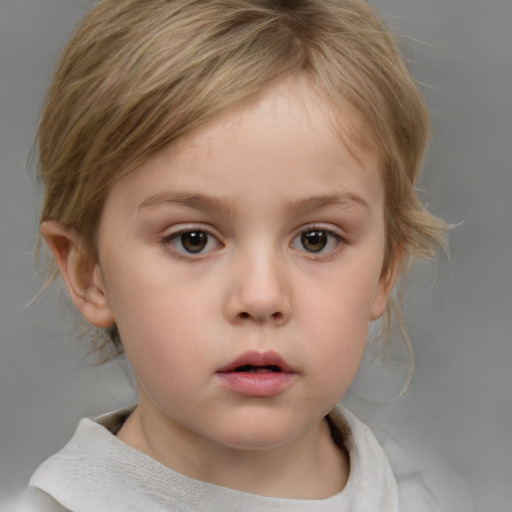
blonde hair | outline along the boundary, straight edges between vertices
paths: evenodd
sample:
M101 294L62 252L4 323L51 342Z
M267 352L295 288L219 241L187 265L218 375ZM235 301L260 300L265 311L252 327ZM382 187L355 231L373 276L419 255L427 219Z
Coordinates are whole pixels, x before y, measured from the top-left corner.
M358 123L352 134L361 147L373 147L381 156L383 181L386 193L386 251L382 272L389 271L390 262L399 247L403 250L402 272L412 259L429 257L444 240L444 224L426 211L416 196L414 184L419 173L423 153L429 134L428 114L421 96L390 33L373 9L360 0L105 0L96 4L79 25L64 51L48 93L38 132L40 172L44 187L41 221L52 219L75 229L82 236L86 252L93 263L96 258L96 234L106 196L113 183L223 111L240 105L252 95L286 77L306 73L322 96L336 109L355 112ZM115 328L110 335L114 342L119 342ZM52 277L58 273L53 265Z

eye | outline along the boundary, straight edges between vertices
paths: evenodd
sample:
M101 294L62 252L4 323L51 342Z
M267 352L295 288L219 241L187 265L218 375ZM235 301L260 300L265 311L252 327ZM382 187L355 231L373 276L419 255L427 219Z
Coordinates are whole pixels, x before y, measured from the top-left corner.
M173 234L164 239L164 243L171 245L173 249L183 254L189 254L194 255L196 254L207 253L219 247L220 243L214 236L203 230L195 229L188 230Z
M336 250L343 240L339 235L329 230L318 228L310 228L301 232L292 240L291 247L298 250L310 253L327 253Z

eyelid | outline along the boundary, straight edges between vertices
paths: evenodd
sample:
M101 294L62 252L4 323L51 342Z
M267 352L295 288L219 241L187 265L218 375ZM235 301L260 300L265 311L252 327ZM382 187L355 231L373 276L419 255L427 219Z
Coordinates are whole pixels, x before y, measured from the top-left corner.
M317 230L320 231L324 231L338 237L342 240L346 242L348 235L345 234L345 230L335 224L318 222L312 222L314 223L304 224L295 230L294 238L301 233L308 231L313 231Z

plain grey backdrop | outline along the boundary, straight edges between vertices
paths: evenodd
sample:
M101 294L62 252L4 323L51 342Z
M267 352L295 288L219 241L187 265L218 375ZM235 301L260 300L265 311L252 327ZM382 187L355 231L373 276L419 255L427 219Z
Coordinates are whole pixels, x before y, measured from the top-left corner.
M451 262L444 257L414 273L406 302L408 327L416 354L417 370L406 396L386 404L377 403L391 398L374 379L376 372L364 369L346 400L350 407L377 431L391 434L434 475L441 475L448 495L451 487L464 495L466 509L484 512L512 512L512 29L512 0L372 0L402 37L411 68L428 102L434 126L432 146L425 161L422 196L433 212L456 226L450 233ZM95 368L86 356L87 347L73 338L73 316L57 285L28 305L43 284L43 275L35 275L33 255L40 197L30 156L39 110L55 61L79 16L89 7L91 0L0 0L0 505L24 488L35 467L69 439L80 417L107 411L135 400L129 380L118 362ZM384 370L391 391L403 373Z

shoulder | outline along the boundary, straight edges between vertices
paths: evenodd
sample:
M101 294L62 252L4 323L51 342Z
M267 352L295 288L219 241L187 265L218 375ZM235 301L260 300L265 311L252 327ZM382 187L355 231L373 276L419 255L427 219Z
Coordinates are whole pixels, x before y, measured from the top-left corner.
M417 434L409 431L405 428L392 430L384 423L375 422L371 423L373 430L344 408L337 408L337 412L341 414L352 430L352 436L348 441L354 443L355 453L359 454L363 460L373 458L379 451L385 456L397 482L398 499L401 512L472 511L471 492L462 475L448 466L441 456L425 445Z
M129 464L130 450L113 435L131 409L123 409L98 418L94 420L87 418L81 420L72 438L60 451L50 457L39 466L30 479L29 486L23 497L24 508L20 508L20 512L64 510L89 510L95 496L100 490L107 495L122 492L122 487L116 478L125 464ZM97 512L104 509L92 507Z
M389 459L398 483L399 496L401 508L404 512L459 511L463 510L469 512L473 510L471 495L471 491L463 475L455 469L434 449L424 444L422 438L413 432L400 432L400 436L390 434L380 430L377 434Z
M377 461L387 470L391 471L387 457L379 442L369 427L348 410L339 404L328 416L333 434L333 436L338 444L342 443L349 452L351 457L351 465L358 464L364 464L370 460L373 466Z
M350 474L348 482L342 494L345 494L345 498L350 499L351 506L350 510L377 510L394 512L398 510L398 493L397 484L387 457L384 451L368 426L339 404L328 416L333 437L338 444L342 444L349 453L350 461Z
M6 512L23 512L69 512L69 510L63 506L47 493L33 486L29 486L17 500L12 505L12 507Z

